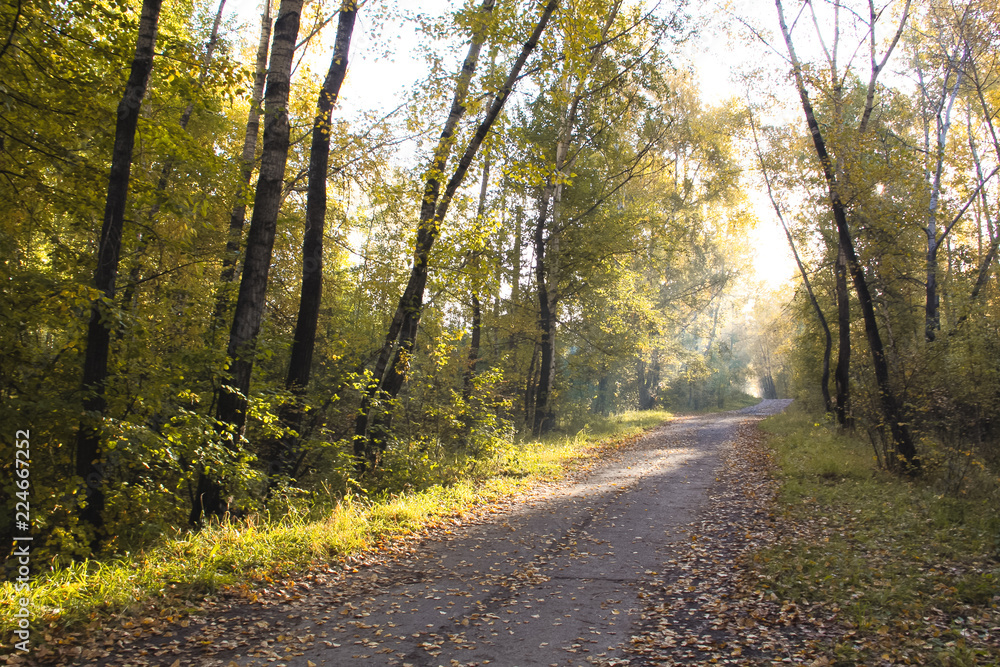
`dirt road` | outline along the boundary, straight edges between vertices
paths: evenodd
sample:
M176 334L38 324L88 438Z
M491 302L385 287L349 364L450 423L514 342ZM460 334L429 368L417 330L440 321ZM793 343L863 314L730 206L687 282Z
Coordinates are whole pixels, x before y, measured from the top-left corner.
M258 605L227 608L182 641L164 641L130 664L233 665L343 666L359 664L400 666L485 665L512 667L615 664L638 627L641 584L662 573L668 548L704 506L720 465L720 452L735 439L737 427L748 420L782 411L790 401L779 400L732 412L679 418L659 428L600 463L582 479L529 496L517 506L478 525L462 526L428 539L398 556L384 558L335 582L315 584L283 604L263 609ZM188 651L199 643L205 648L197 660ZM126 664L113 659L107 664Z

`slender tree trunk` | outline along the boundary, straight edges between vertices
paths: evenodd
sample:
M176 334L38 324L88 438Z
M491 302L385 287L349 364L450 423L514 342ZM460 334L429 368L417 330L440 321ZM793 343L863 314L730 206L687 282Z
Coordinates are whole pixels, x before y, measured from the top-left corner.
M834 268L835 291L838 313L837 325L838 329L838 356L835 371L836 407L836 415L838 423L842 428L850 428L852 422L850 396L850 367L851 347L850 322L851 324L846 253L838 239L838 250Z
M533 432L538 436L555 426L555 415L551 402L556 372L556 341L559 294L558 290L560 251L559 247L562 223L562 198L565 180L565 171L569 166L567 158L580 104L587 94L586 85L591 73L598 63L606 45L606 39L621 5L620 0L611 5L600 38L591 55L586 71L580 74L574 89L570 94L571 74L563 72L563 92L569 93L567 106L562 109L557 135L554 164L555 172L543 190L535 232L536 278L539 302L539 315L541 362L534 415ZM551 206L548 239L545 238L546 220Z
M546 240L544 234L552 188L546 186L540 199L540 209L534 232L535 266L536 285L539 307L540 353L539 376L534 398L535 404L533 412L532 433L537 436L551 428L554 415L551 413L549 404L555 367L555 309L556 301L551 293L554 287L548 282L552 272L547 265Z
M936 221L939 204L947 138L951 123L951 113L963 80L963 71L968 55L968 50L959 60L957 46L955 53L949 55L939 98L934 102L935 146L931 148L929 134L929 122L925 119L925 151L928 156L934 155L933 170L924 170L930 189L925 230L927 238L926 265L925 328L925 341L933 342L940 327L937 255L939 246L945 236L938 237ZM931 97L924 83L922 69L918 66L917 71L921 94L929 102ZM948 86L954 72L954 83ZM966 20L963 13L962 24Z
M292 402L282 406L281 413L284 427L296 434L283 436L271 456L269 472L295 477L297 464L302 457L297 448L301 438L304 409L300 399L310 380L322 294L323 272L323 243L327 205L327 176L329 160L332 110L336 103L347 70L350 45L357 14L357 3L353 0L343 0L340 10L337 35L329 69L317 103L317 112L313 124L307 191L306 216L303 240L302 273L299 307L285 386L296 396Z
M473 381L475 377L479 358L481 344L482 322L481 304L477 294L474 291L471 295L471 307L472 313L470 347L467 359L467 365L463 377L463 398L467 401L472 395Z
M636 361L636 378L638 391L639 409L644 411L648 398L645 369L645 362L640 353Z
M471 397L473 379L477 371L477 366L480 354L482 327L482 312L475 272L478 268L478 261L479 252L474 252L468 258L468 264L473 272L472 281L473 285L470 296L472 313L470 345L466 369L463 375L463 397L467 400ZM483 170L476 217L478 223L482 224L485 219L491 161L489 153L484 158Z
M936 144L934 152L935 160L933 175L930 179L930 196L926 218L925 230L927 239L926 264L925 325L925 340L932 343L936 338L936 333L940 328L940 298L938 292L938 276L937 257L939 245L942 239L938 237L936 221L939 204L947 137L951 122L951 113L962 79L960 69L950 94L943 93L936 112ZM946 80L950 71L946 75Z
M319 97L317 115L314 120L307 191L306 223L303 241L303 267L300 303L286 384L289 389L303 389L309 384L322 291L323 265L323 242L327 204L327 176L330 147L330 128L332 113L347 71L349 49L357 12L357 3L353 0L345 0L341 8L334 53L328 73Z
M156 187L155 193L156 199L147 214L145 228L151 229L166 198L166 192L174 166L174 159L171 155L163 163ZM214 20L212 29L203 54L197 89L199 92L203 88L217 43L226 0L220 0ZM142 262L137 260L131 270L121 300L122 305L127 308L131 303L134 308L137 303L137 292L142 270ZM179 126L182 132L187 129L195 107L195 99L190 99L180 118ZM149 236L140 233L139 246L136 256L141 259L148 245Z
M654 348L651 360L651 365L647 380L648 386L647 392L649 396L649 400L648 409L654 409L659 395L661 367L659 348Z
M780 0L776 0L781 30L793 65L793 71L806 119L828 188L831 207L837 227L839 243L846 255L847 267L852 279L862 312L878 388L879 398L885 424L889 427L896 450L910 469L919 467L915 446L890 382L888 365L874 310L874 305L863 270L857 257L847 222L846 209L841 199L832 164L821 129L814 112L805 87L801 66L797 58L785 20Z
M511 304L510 313L512 314L518 306L520 299L520 290L521 258L523 239L523 208L519 204L515 209L515 226L512 251L511 272Z
M113 152L95 276L95 285L103 297L93 304L89 323L83 374L83 388L88 394L83 407L98 416L85 420L78 430L76 445L76 474L83 480L84 488L79 497L82 502L78 510L81 521L93 528L92 547L96 550L103 536L104 479L100 443L102 431L100 422L107 407L105 388L107 378L111 332L107 310L114 300L135 136L137 125L153 62L161 0L143 0L135 52L122 100L118 105Z
M534 421L533 410L535 404L534 395L536 383L536 370L539 354L539 345L536 343L533 347L532 355L526 377L524 401L524 422L525 426L533 426Z
M227 349L230 362L227 375L222 380L218 402L217 420L232 428L230 446L237 450L245 428L247 403L253 366L256 340L263 316L272 253L281 198L289 144L289 124L287 112L291 69L303 0L282 0L275 26L265 100L265 125L263 139L263 150L241 281ZM200 524L202 513L219 516L226 511L222 482L201 474L190 522Z
M378 402L395 399L404 383L418 328L427 278L429 254L451 202L481 145L507 100L528 57L534 49L559 0L549 0L532 34L523 46L506 79L472 138L442 194L441 181L458 123L464 114L466 96L486 34L482 29L474 36L459 78L450 114L445 124L425 186L418 227L413 265L408 283L401 297L375 366L374 379L363 399L355 425L354 448L361 473L376 466L386 445L385 436L391 420L389 411L383 408L375 415L370 414ZM485 0L481 8L486 24L492 14L494 0Z
M255 63L255 74L242 151L240 159L240 180L234 205L230 215L227 240L220 279L222 284L216 299L213 325L217 330L223 326L230 301L228 286L235 278L246 215L247 202L254 165L259 130L262 98L268 70L268 50L271 34L271 0L264 0L262 7L260 35Z
M989 278L992 267L1000 249L1000 232L995 231L994 225L990 211L990 205L985 188L980 187L979 194L990 240L989 246L978 267L976 280L970 295L970 302L975 303ZM975 165L978 181L981 185L986 182L971 126L971 117L968 122L968 132L970 151ZM977 88L984 110L989 110L977 81ZM993 136L997 155L1000 156L1000 145ZM992 124L990 120L988 126L992 134ZM963 315L959 321L964 321L968 315Z

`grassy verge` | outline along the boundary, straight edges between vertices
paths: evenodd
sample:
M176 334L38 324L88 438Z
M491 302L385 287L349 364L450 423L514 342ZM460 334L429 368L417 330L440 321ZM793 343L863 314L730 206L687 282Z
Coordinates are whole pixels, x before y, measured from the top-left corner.
M997 665L1000 642L1000 492L996 477L982 472L968 478L960 493L944 493L946 471L931 468L915 480L877 470L870 444L838 435L832 428L814 423L808 416L793 411L763 422L776 454L782 486L778 507L786 530L776 544L755 556L758 577L781 599L812 607L812 613L834 620L839 628L826 650L829 660L820 664L928 664L948 666Z
M342 498L303 514L286 516L274 521L261 517L210 526L197 533L180 533L149 551L106 562L92 561L40 570L35 563L30 594L31 623L37 637L39 627L55 633L156 607L161 616L191 606L224 586L243 590L320 565L342 562L359 553L469 511L488 510L490 504L517 495L537 483L557 479L598 459L599 452L621 445L670 418L669 412L654 411L621 414L594 422L579 433L520 444L502 459L489 466L491 472L443 486L372 500L361 497ZM24 596L9 582L0 586L0 631L9 639L17 621L18 599Z

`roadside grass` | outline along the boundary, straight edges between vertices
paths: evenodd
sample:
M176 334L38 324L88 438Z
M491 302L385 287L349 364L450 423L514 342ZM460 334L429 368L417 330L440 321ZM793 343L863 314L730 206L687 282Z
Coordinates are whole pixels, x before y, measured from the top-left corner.
M779 525L785 526L776 544L754 556L758 579L781 599L812 607L810 614L837 620L842 630L827 648L831 665L924 664L951 667L1000 664L1000 482L982 467L972 466L957 493L946 465L929 464L915 480L877 469L872 448L868 443L838 434L833 426L815 423L812 417L794 409L763 422L762 427L770 434L782 486L778 500ZM923 443L924 451L933 455L933 443Z
M602 453L625 444L671 418L670 412L631 412L594 420L579 432L517 444L474 474L449 484L375 498L362 496L330 497L276 519L259 516L213 524L198 532L180 532L151 549L111 560L49 565L43 569L33 563L29 603L34 636L56 634L157 609L160 617L186 613L225 587L251 596L254 589L316 566L327 567L332 563L348 565L352 557L474 510L488 511L490 505L524 492L537 483L554 481L597 462ZM0 633L8 640L17 626L19 601L25 594L16 590L14 581L0 585Z

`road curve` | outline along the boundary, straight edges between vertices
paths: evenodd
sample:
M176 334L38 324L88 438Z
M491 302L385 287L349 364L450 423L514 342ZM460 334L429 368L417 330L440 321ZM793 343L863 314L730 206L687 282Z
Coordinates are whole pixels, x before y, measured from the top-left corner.
M653 431L582 479L524 503L511 513L426 543L417 557L376 568L388 584L359 599L348 600L320 626L314 617L288 629L292 636L327 635L283 662L289 666L366 664L403 666L486 665L509 667L580 665L611 661L622 655L641 607L636 584L663 566L662 551L701 510L720 463L719 451L734 439L737 426L745 420L781 412L791 401L772 400L738 411L679 418Z
M725 447L734 441L740 424L782 411L791 401L773 399L743 410L677 418L610 454L574 481L542 488L479 523L432 531L429 537L389 551L347 573L311 574L280 591L263 594L258 605L238 600L210 602L208 615L191 618L189 628L141 634L128 643L117 641L97 664L219 667L410 666L506 667L612 665L621 659L632 635L640 632L640 587L660 575L671 546L705 506Z

